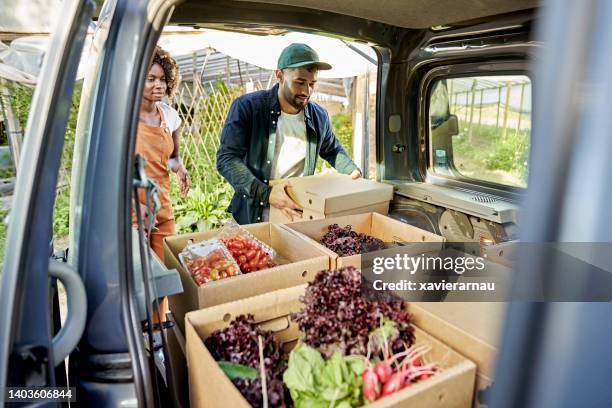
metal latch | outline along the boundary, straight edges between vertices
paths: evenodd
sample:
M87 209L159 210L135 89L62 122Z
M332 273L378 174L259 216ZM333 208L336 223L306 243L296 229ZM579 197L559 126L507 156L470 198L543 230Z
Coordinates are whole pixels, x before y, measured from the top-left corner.
M392 152L395 153L403 153L406 149L407 148L406 145L400 144L396 144L392 146Z

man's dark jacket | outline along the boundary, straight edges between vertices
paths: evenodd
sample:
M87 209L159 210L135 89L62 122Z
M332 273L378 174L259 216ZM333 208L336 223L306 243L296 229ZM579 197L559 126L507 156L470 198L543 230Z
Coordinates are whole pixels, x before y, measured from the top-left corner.
M267 206L271 189L269 182L275 149L277 122L281 112L277 84L269 90L253 92L237 98L231 105L220 139L220 145L217 155L217 168L221 175L226 178L235 190L229 209L238 223L243 224L261 222L263 209ZM304 110L307 133L307 150L305 160L304 175L312 175L315 171L317 156L323 158L341 173L348 174L357 168L333 133L328 113L321 106L309 101Z

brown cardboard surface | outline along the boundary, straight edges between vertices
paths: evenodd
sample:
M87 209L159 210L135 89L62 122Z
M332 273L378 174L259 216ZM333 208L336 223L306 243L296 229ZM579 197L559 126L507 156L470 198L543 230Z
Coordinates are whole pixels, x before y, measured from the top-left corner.
M494 377L495 361L507 304L500 302L413 302L411 308L415 323L424 330L476 363L477 367L477 391L485 389L492 381Z
M326 251L332 260L332 267L338 268L348 266L361 267L361 255L341 257L323 246L319 242L331 224L337 224L341 226L351 225L354 231L367 234L388 242L399 242L403 244L412 243L431 243L429 250L437 250L441 248L445 239L441 236L418 228L378 213L368 213L329 218L322 220L307 221L283 225L284 228L296 231L315 241L322 249Z
M306 287L302 286L289 288L234 302L188 313L186 317L187 339L187 355L189 376L190 402L193 407L250 407L246 401L221 370L202 342L215 330L228 326L232 319L241 314L252 313L258 322L267 329L275 331L275 335L281 342L290 344L299 338L300 334L296 326L288 318L288 313L299 311L303 305L297 300ZM417 344L426 343L433 348L425 357L430 361L437 361L444 369L439 374L393 395L367 406L381 408L413 406L455 408L471 406L475 379L475 364L417 327L415 331Z
M189 311L221 304L264 293L305 283L311 281L318 271L331 268L329 255L316 244L296 233L269 223L260 223L243 226L256 237L273 248L278 254L277 260L288 262L272 268L217 281L198 287L188 272L183 267L178 258L178 253L191 241L195 242L211 238L217 231L180 235L166 238L164 242L165 263L168 268L178 269L184 290L182 294L169 297L170 309L173 313L180 329L184 332L184 315Z
M361 207L393 200L393 186L362 178L353 181L348 175L338 174L326 174L313 176L290 178L288 180L287 194L302 208L311 210L318 213L327 214L335 213L349 209Z
M308 209L304 209L301 217L292 219L290 219L280 210L272 206L270 208L270 222L277 224L284 224L303 221L339 217L339 216L359 214L374 212L379 214L388 215L389 201L383 202L356 208L352 208L337 212L328 214L318 212Z

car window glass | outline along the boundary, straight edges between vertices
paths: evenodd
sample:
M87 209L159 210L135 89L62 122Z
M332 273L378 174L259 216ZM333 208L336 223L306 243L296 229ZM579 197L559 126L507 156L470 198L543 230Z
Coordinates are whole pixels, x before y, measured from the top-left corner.
M472 76L439 79L433 82L428 103L429 119L430 171L436 174L477 183L481 181L515 187L523 188L527 187L528 164L531 130L531 82L528 76L521 75L504 75L500 76Z

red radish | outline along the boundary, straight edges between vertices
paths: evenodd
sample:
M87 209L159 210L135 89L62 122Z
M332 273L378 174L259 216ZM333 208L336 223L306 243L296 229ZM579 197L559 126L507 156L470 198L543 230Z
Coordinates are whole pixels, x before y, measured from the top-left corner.
M382 395L383 397L394 393L401 389L405 383L404 380L404 373L401 372L397 372L392 374L391 378L384 384L382 391Z
M427 364L429 365L417 367L413 366L408 369L407 373L408 381L421 380L427 379L433 375L438 368L437 364Z
M362 374L363 384L363 395L368 401L372 401L376 400L378 396L380 391L379 387L378 378L372 367L367 367Z
M374 372L375 372L378 378L378 379L381 383L385 383L388 381L392 374L392 370L390 365L386 362L378 362L374 368Z

